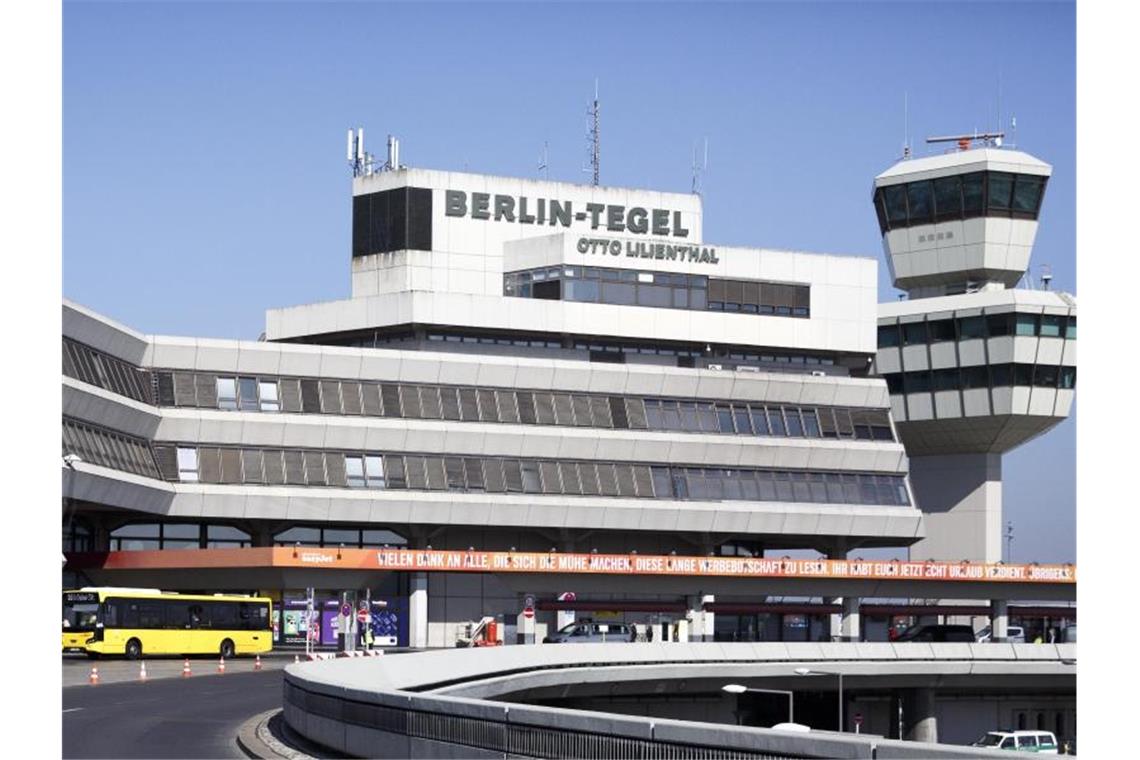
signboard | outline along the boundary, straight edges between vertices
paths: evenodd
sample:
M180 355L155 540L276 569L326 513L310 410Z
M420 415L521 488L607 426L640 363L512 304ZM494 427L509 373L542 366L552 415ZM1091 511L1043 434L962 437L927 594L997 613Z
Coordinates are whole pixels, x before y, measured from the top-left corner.
M682 212L677 210L587 202L575 205L575 201L489 193L446 189L444 193L445 216L531 225L571 227L574 222L584 223L588 222L591 230L605 229L610 232L626 232L632 234L688 238L690 231L682 224Z
M100 553L95 565L105 570L222 567L265 567L404 571L672 576L683 577L795 578L801 579L966 582L1008 582L1054 584L1076 584L1076 566L1071 564L1000 564L937 561L792 559L788 558L555 553L395 549L330 549L308 548L298 552L289 547L163 551L124 551Z

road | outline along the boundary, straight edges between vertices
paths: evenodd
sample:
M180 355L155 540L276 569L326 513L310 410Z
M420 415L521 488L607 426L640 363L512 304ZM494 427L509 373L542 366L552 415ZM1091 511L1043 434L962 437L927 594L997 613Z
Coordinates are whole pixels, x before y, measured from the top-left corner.
M282 674L280 668L243 672L229 672L225 674L196 675L190 678L152 678L146 682L130 681L63 688L62 752L63 758L244 758L234 740L240 725L255 715L281 706ZM217 664L191 660L193 665Z

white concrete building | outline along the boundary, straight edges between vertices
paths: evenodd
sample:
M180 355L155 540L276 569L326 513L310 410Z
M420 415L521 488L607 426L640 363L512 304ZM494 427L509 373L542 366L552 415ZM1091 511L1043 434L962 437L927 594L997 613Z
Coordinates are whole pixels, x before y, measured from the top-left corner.
M880 305L875 373L887 379L894 419L911 461L911 475L916 498L927 519L927 537L911 548L911 558L995 562L1002 559L1001 455L1054 426L1070 414L1076 379L1076 302L1069 293L1016 287L1027 271L1050 167L1027 153L993 147L971 148L969 138L953 153L898 162L875 179L874 202L894 285L907 291L907 299Z
M524 591L548 591L493 574L395 572L347 573L326 587L317 571L272 569L253 550L270 547L382 547L697 555L774 553L812 547L836 559L859 547L909 545L925 535L908 481L908 460L890 416L920 426L934 405L888 396L887 383L869 373L876 350L876 262L868 258L717 246L703 240L700 196L403 168L354 179L351 298L267 311L265 341L219 340L143 334L70 302L63 303L63 453L78 455L64 467L64 547L76 582L139 582L171 549L240 551L207 555L209 569L179 577L180 588L255 589L279 595L280 640L289 640L290 610L305 587L369 589L402 615L400 644L452 646L464 623L491 614L513 625ZM695 600L661 596L631 584L579 599L637 620L677 604L706 604L694 581ZM709 615L695 626L701 637L735 636L735 618ZM1044 399L996 395L985 413L1043 407ZM910 371L909 357L890 369L880 352L878 372ZM1067 407L1061 390L1053 390L1048 413ZM539 612L537 636L554 624L554 616ZM1010 337L1007 354L1027 350ZM767 599L762 587L744 602Z

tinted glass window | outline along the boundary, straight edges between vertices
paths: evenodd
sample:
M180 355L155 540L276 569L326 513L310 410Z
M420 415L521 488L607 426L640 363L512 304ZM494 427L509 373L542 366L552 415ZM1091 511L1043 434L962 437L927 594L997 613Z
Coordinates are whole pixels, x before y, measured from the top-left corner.
M963 209L966 216L976 216L982 213L984 192L983 188L984 174L980 172L961 176L963 202Z
M1041 314L1039 335L1043 337L1060 337L1062 330L1062 322L1064 318L1056 315Z
M1015 318L1015 334L1021 336L1032 336L1036 334L1037 320L1037 315L1027 314L1017 314Z
M930 221L933 210L933 187L931 181L920 181L907 184L907 195L909 211L909 223L913 225Z
M929 322L929 326L930 338L932 342L956 340L954 320L950 319L943 319Z
M625 283L603 282L601 286L601 300L603 303L631 305L636 303L636 286L629 283Z
M1018 175L1014 187L1012 205L1013 211L1022 212L1028 215L1036 215L1040 201L1044 184L1043 178L1031 175Z
M988 177L988 208L993 209L1008 209L1010 205L1013 186L1013 175L999 172L989 172Z
M904 345L922 344L927 342L926 325L924 322L915 322L902 325Z
M1011 314L997 314L986 316L986 323L987 329L990 337L995 337L1007 335L1011 333Z
M907 216L907 197L905 185L894 185L883 188L883 196L885 204L888 222L893 226L906 224Z
M934 180L934 189L936 214L939 219L958 218L961 214L962 207L960 183L960 176L951 176Z
M965 340L967 339L984 338L986 334L986 322L984 317L978 316L974 317L967 317L960 319L958 327L960 332L961 339Z
M878 347L891 347L900 345L901 340L898 325L882 325L878 327Z

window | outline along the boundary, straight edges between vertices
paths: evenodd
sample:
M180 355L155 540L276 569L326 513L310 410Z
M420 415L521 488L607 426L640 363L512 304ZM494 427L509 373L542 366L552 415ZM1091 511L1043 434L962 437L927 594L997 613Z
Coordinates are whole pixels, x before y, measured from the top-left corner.
M1075 367L1061 367L1060 370L1059 383L1059 387L1063 389L1071 389L1075 387L1076 369Z
M961 183L960 175L940 178L934 180L935 211L937 221L960 218L962 210Z
M981 366L970 366L960 368L961 386L964 389L974 389L987 387L989 382L987 368L983 365Z
M259 407L261 412L276 412L280 411L280 406L278 398L278 385L276 381L262 380L258 383Z
M1015 217L1024 218L1036 218L1039 208L1045 181L1044 177L1033 175L1017 175L1014 187L1012 201L1012 208Z
M1015 334L1019 336L1034 336L1037 332L1037 315L1031 314L1019 314L1015 314Z
M237 401L237 391L236 380L231 377L217 377L216 382L217 406L221 409L233 410L238 408Z
M1042 337L1061 337L1063 320L1066 318L1057 315L1041 314L1040 321L1039 335Z
M918 181L907 184L908 218L908 224L913 225L928 223L932 220L933 206L933 184L929 181Z
M1014 175L1001 172L989 172L987 189L988 205L989 210L1006 210L1010 208Z
M959 318L958 323L959 332L962 340L975 339L986 337L986 318L979 316Z
M907 195L905 185L899 184L882 188L887 220L891 228L907 226Z
M903 339L903 344L908 345L925 344L927 341L926 323L921 321L908 323L902 325Z
M983 214L984 185L985 173L979 172L962 176L961 181L963 200L963 211L966 218Z
M1000 314L988 315L986 318L986 328L990 337L998 337L1012 334L1012 314Z
M1077 322L1075 316L1069 316L1067 325L1065 331L1065 339L1076 339Z
M636 286L630 283L612 282L603 282L601 285L600 299L602 303L625 305L632 305L636 303Z
M880 325L878 328L878 347L895 347L901 345L901 339L898 325L894 324L888 325Z
M345 465L347 484L349 488L362 488L366 487L366 482L364 472L364 461L362 456L345 456Z
M942 319L930 321L928 325L931 342L952 341L956 339L955 325L953 319Z
M179 480L185 482L197 482L199 479L198 464L198 452L196 448L183 447L179 447L177 451L178 475Z
M932 386L934 391L956 390L959 386L958 368L950 368L948 369L940 369L932 371Z
M769 429L772 436L785 436L786 434L782 409L778 406L768 407L768 413Z
M258 392L258 384L256 379L251 377L240 377L238 380L238 393L239 399L238 408L243 411L259 411Z
M542 493L538 463L530 460L523 460L519 465L521 476L521 490L527 493Z

